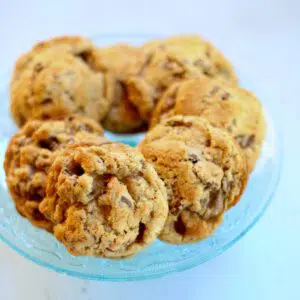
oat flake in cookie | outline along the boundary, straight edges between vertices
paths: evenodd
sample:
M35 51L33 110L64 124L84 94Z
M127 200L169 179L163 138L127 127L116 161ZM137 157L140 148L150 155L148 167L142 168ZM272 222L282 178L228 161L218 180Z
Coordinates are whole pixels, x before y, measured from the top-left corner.
M253 170L261 149L265 134L265 129L266 125L261 104L253 94L241 88L229 85L221 81L204 78L189 80L172 86L167 90L158 103L152 117L151 124L152 127L164 119L176 115L191 115L200 116L206 119L214 126L225 129L232 135L240 146L243 152L246 157L249 171Z
M241 196L247 181L247 169L244 157L240 149L229 134L212 126L205 120L198 117L186 116L176 116L165 120L149 131L139 147L148 162L152 163L158 174L165 184L167 189L167 195L169 206L169 214L164 229L160 235L161 239L170 243L178 244L194 242L205 238L212 234L222 221L224 212L237 203Z
M54 233L57 239L63 243L71 254L115 258L120 258L133 255L151 243L161 231L164 225L168 212L165 187L152 166L146 162L141 153L136 149L120 143L107 142L97 146L83 145L71 146L59 155L50 169L47 184L46 196L40 205L40 210L55 224Z
M73 116L58 120L41 121L37 120L28 121L11 139L7 148L4 165L7 184L11 195L15 203L17 211L37 226L52 232L52 223L41 214L38 208L39 204L45 195L46 177L50 166L59 150L63 148L68 144L73 143L91 142L100 143L105 139L102 136L103 132L102 128L92 120L77 116Z

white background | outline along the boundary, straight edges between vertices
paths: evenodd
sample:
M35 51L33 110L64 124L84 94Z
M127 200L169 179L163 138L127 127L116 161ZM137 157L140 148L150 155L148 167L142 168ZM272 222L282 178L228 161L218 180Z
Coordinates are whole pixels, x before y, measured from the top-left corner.
M277 123L284 133L285 158L282 178L276 194L268 211L256 226L241 240L224 254L205 264L191 270L150 281L125 283L89 282L56 274L39 267L17 255L5 245L0 244L0 300L62 300L159 299L273 299L299 299L299 277L300 229L299 164L300 142L299 136L300 94L300 4L297 0L207 1L186 0L182 1L110 1L8 1L0 0L0 72L8 71L20 53L27 50L35 41L61 34L75 34L92 35L104 33L151 34L197 32L213 41L233 61L242 77L243 84L254 90L268 107Z

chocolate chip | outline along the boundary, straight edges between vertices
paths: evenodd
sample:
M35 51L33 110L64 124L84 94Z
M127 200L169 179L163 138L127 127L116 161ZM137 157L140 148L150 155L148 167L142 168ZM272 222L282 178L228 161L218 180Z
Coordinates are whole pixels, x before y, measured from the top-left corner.
M40 194L36 193L34 193L30 195L30 200L34 201L38 201L39 202L43 200L43 198Z
M206 140L206 145L207 147L211 147L211 140L209 139Z
M101 214L106 218L109 216L112 209L113 208L109 205L101 205L100 208Z
M134 207L133 206L130 200L124 196L122 196L120 200L120 202L125 204L130 208Z
M54 101L50 98L46 98L42 100L41 103L43 105L47 105L52 103Z
M196 154L191 153L191 155L190 153L188 157L189 161L191 161L192 163L196 163L200 160L199 159Z
M231 95L227 92L226 92L222 94L221 99L223 100L227 100L230 96Z
M34 71L38 73L43 70L44 67L43 66L41 63L37 63L34 68Z
M143 242L143 239L146 228L146 225L144 223L140 222L139 225L139 232L137 238L136 237L136 242L139 243Z
M34 220L39 221L44 220L45 218L41 212L37 209L34 209L32 212L32 216Z
M168 123L169 126L174 127L178 126L190 128L192 126L192 122L186 121L186 122L182 120L183 121L179 120L170 120Z
M51 118L50 117L48 114L44 113L43 113L41 117L43 120L47 120Z
M57 146L57 145L59 142L57 138L55 137L49 137L49 138L44 140L40 140L38 143L39 147L53 151L51 150L54 150Z
M88 61L89 63L90 53L89 51L84 51L79 53L76 55L76 56L82 60L82 61L87 63Z
M180 215L177 220L174 224L174 228L177 233L183 236L185 235L186 231L186 227Z
M235 138L237 142L240 146L242 148L246 148L251 147L255 140L255 136L256 135L252 134L248 136L246 135L239 135L235 137Z
M84 169L82 167L79 163L75 161L71 161L68 166L67 172L72 175L80 176L84 174Z

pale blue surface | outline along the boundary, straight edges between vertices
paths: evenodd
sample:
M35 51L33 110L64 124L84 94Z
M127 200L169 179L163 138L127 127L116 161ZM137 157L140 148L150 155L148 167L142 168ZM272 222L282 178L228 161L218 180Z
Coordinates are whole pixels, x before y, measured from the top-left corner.
M18 256L3 245L0 245L0 281L1 299L10 300L69 300L164 299L181 300L216 299L229 300L252 299L275 300L299 298L299 263L300 244L298 240L300 224L299 212L300 206L298 187L300 163L298 156L300 144L299 134L300 122L299 86L300 78L300 1L283 0L269 1L240 1L236 0L222 1L137 1L93 1L89 3L72 1L11 1L1 4L0 15L1 69L6 70L21 52L26 50L34 41L53 35L65 33L81 33L89 35L97 33L119 32L130 33L162 33L195 32L201 33L216 43L232 60L237 67L246 86L254 90L267 106L284 133L285 160L282 178L275 197L267 212L257 225L232 248L213 260L194 269L164 278L147 282L117 284L90 282L57 275L40 268Z

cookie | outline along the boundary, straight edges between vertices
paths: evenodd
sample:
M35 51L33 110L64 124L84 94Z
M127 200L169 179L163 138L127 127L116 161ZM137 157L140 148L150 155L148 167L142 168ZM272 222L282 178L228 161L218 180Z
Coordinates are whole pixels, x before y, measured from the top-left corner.
M133 255L148 245L157 237L164 225L168 212L165 187L152 166L146 162L143 156L138 150L123 144L108 142L98 146L82 145L70 147L58 155L54 163L50 169L47 184L46 196L40 205L40 210L55 224L54 234L59 241L63 243L71 254L112 258L120 258Z
M144 59L138 62L139 67L135 64L131 73L132 75L127 78L124 82L128 93L128 99L137 109L142 119L146 121L149 121L152 112L158 100L167 87L176 82L191 78L194 78L202 75L200 71L182 55L175 47L158 47L150 51L147 51Z
M217 78L236 85L238 84L238 80L233 67L226 57L217 49L209 42L205 40L198 35L177 35L161 40L154 40L144 44L143 49L147 51L154 49L158 47L169 47L176 48L176 52L194 65L203 74L208 77L213 78Z
M112 100L107 97L109 87L105 84L108 80L109 74L104 75L91 70L82 60L77 58L69 53L51 49L47 49L36 54L30 63L26 65L26 68L20 73L18 78L14 77L11 83L11 93L10 106L12 115L18 126L22 126L30 119L48 119L75 113L90 117L99 122L105 117L110 107Z
M166 185L169 208L169 214L164 228L160 236L162 240L170 243L179 244L195 242L210 236L222 221L224 212L236 204L239 200L246 184L248 174L245 159L239 147L226 131L213 127L204 119L192 116L176 116L164 120L147 133L139 148L148 162L152 163L158 174Z
M144 59L146 55L144 51L140 48L132 45L126 44L117 44L111 46L98 48L93 54L93 67L99 71L104 73L107 72L111 72L117 75L118 79L124 79L127 77L136 73L138 69L140 64Z
M60 36L48 40L42 41L34 45L30 51L24 54L17 60L14 71L13 76L14 80L18 78L23 70L27 68L28 64L30 64L34 58L35 55L48 49L53 49L57 50L61 52L67 52L72 55L80 59L86 63L89 67L93 68L92 60L93 62L94 53L97 49L93 43L89 40L83 37L77 36Z
M97 49L94 56L93 63L94 67L99 71L103 73L109 73L114 75L115 80L111 86L112 96L111 94L112 104L106 116L102 122L103 127L113 132L120 133L129 133L141 131L144 127L145 122L141 117L138 110L134 105L134 104L128 101L128 93L124 81L127 77L138 72L136 70L140 64L138 62L143 60L145 54L139 48L125 44L118 44L116 45Z
M163 119L176 115L193 115L200 116L206 119L214 126L225 129L234 137L242 149L246 157L249 171L253 170L261 149L265 134L265 122L261 105L255 95L241 88L229 85L221 81L204 78L189 80L173 86L168 89L162 97L155 109L151 122L152 127Z
M6 152L4 165L7 184L11 195L20 214L27 218L35 225L50 231L52 230L52 223L45 218L38 210L38 206L45 195L46 176L49 168L58 152L68 144L80 142L93 142L98 143L103 141L103 129L93 121L89 119L77 116L72 116L64 119L44 121L34 120L30 121L12 137L7 148Z
M121 82L123 81L115 79L112 79L111 84L109 99L113 99L109 110L102 122L103 127L108 130L112 132L119 133L133 133L143 131L146 125L135 106L128 100L128 94L125 85Z

